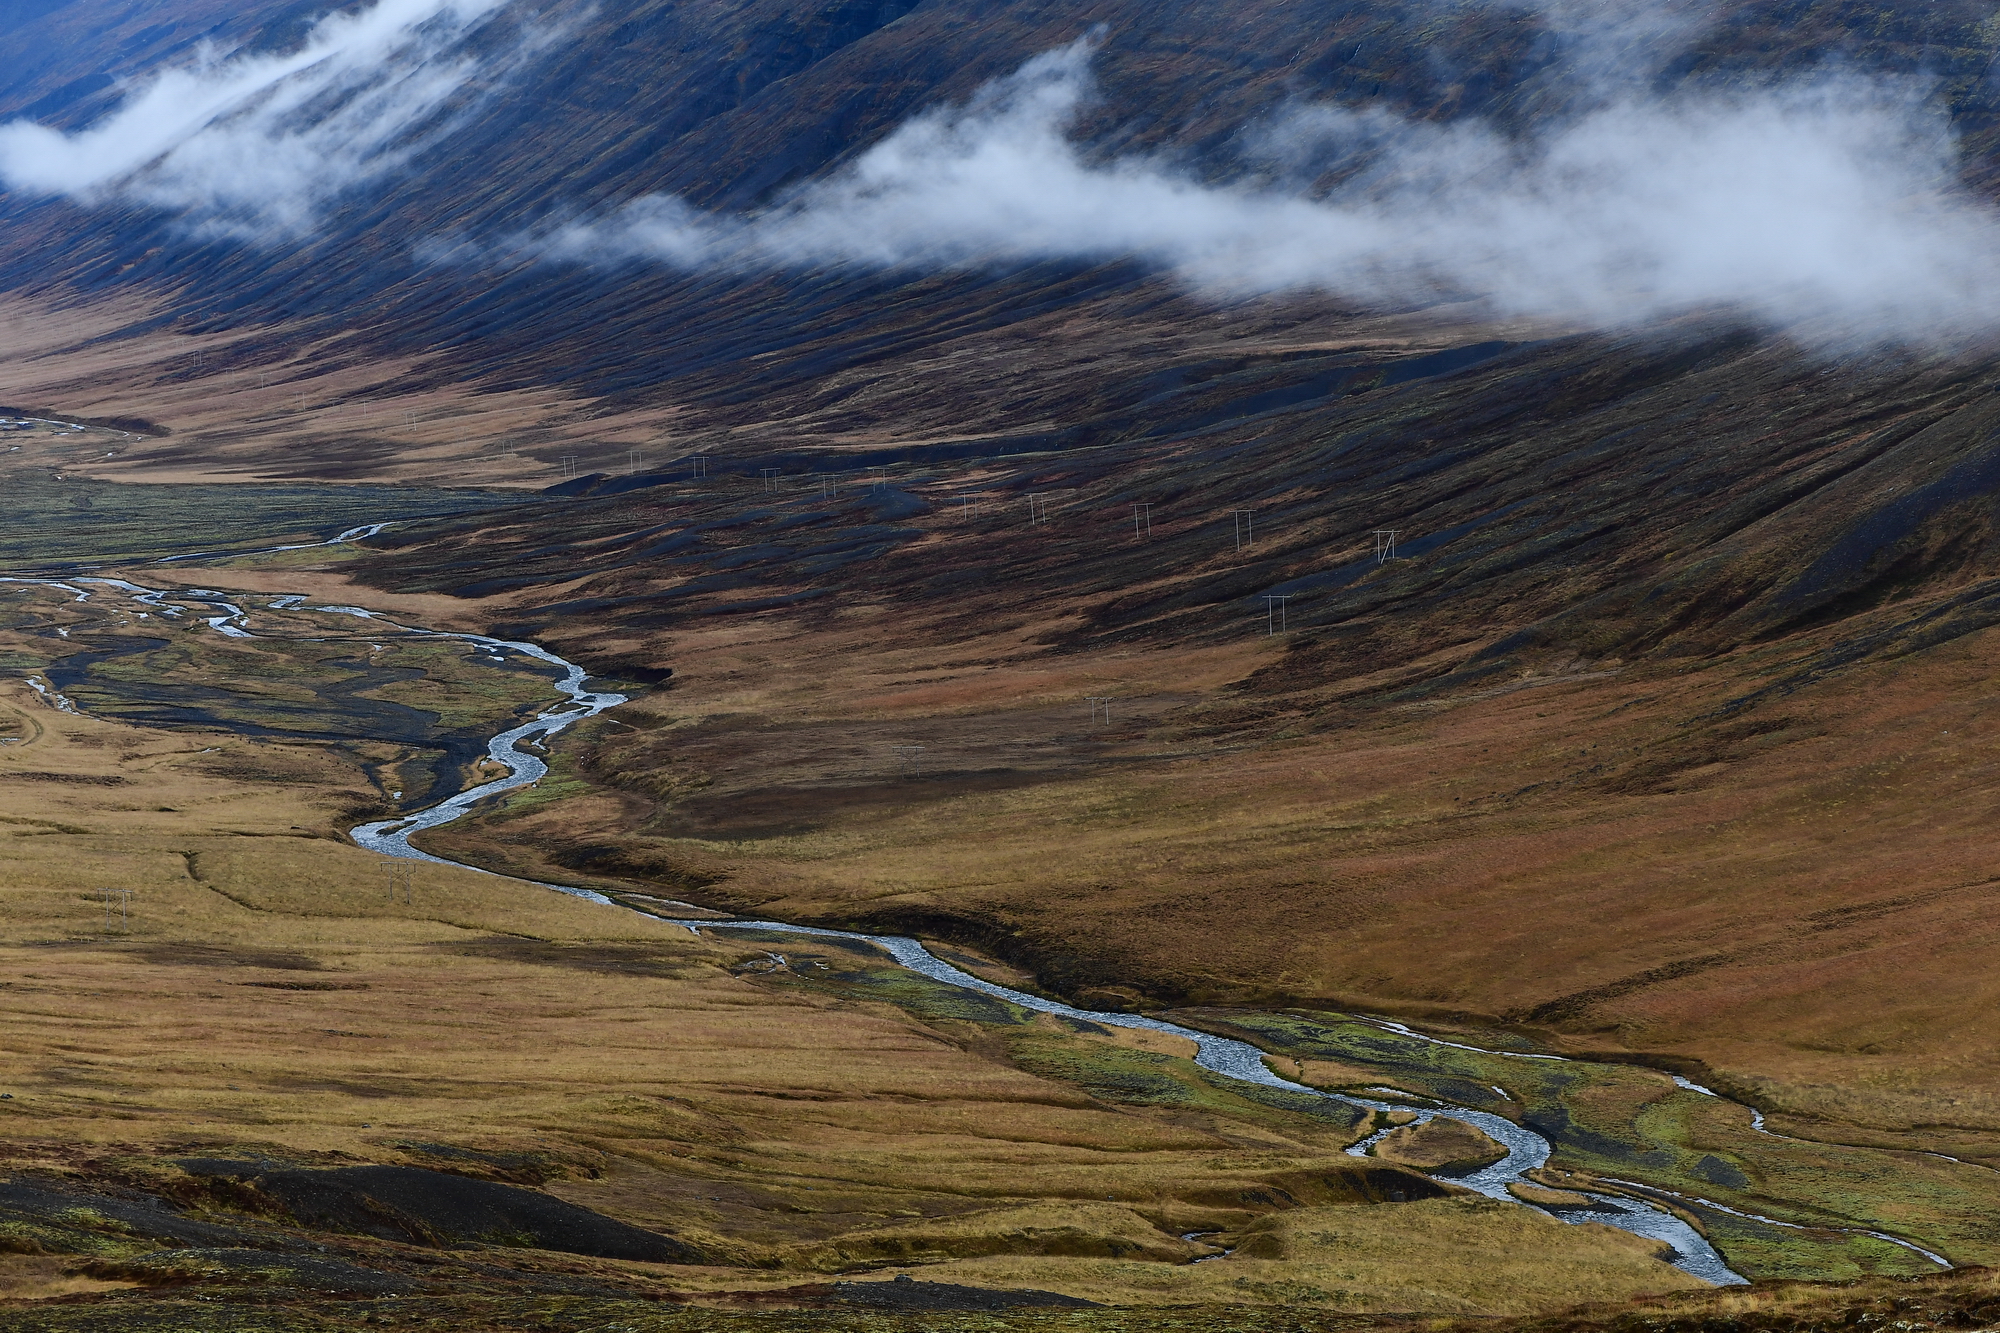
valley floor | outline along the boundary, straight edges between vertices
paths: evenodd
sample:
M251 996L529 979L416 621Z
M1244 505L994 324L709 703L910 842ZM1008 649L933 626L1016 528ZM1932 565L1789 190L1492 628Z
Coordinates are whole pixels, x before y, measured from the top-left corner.
M1317 1329L1446 1320L1835 1319L1798 1280L1869 1282L1850 1298L1974 1309L2000 1233L1985 823L1992 783L1983 633L1816 688L1808 638L1684 668L1555 655L1502 682L1351 708L1302 676L1284 638L1062 652L1021 624L937 633L861 600L832 617L782 613L677 633L672 682L615 680L634 700L553 743L549 777L420 842L492 873L426 864L404 879L345 838L354 823L417 808L482 776L484 738L556 700L547 668L297 605L295 593L457 629L505 627L519 602L370 588L360 550L299 548L178 565L127 563L67 575L210 590L244 608L247 639L106 585L0 584L2 894L0 1327L180 1327L308 1328L366 1320L471 1328L708 1327L708 1321L893 1320L927 1300L926 1327L1253 1328L1258 1309ZM1541 1189L1625 1190L1680 1212L1758 1287L1747 1296L1706 1293L1650 1241L1451 1190L1400 1148L1363 1159L1344 1150L1379 1126L1344 1110L1218 1080L1177 1039L1055 1019L913 976L870 946L671 924L672 914L768 916L914 933L969 971L1105 1009L1144 1007L1263 1047L1274 1069L1315 1086L1506 1115L1555 1145ZM672 1251L565 1250L532 1215L552 1198ZM286 496L251 488L230 550L295 545ZM352 1173L389 1168L496 1188L490 1216ZM950 1311L1002 1291L1108 1307ZM1724 705L1757 679L1786 684L1738 724ZM141 518L118 531L128 562L161 537ZM555 894L528 879L599 890L619 906ZM1968 1270L1945 1277L1915 1244Z
M1584 1300L1694 1287L1637 1238L1462 1196L1396 1206L1342 1148L1361 1132L1351 1121L1251 1101L1199 1072L1172 1043L1076 1029L913 980L869 949L794 950L774 977L768 950L474 872L428 865L394 898L382 862L297 825L358 794L353 771L222 733L157 732L54 711L17 685L2 704L23 736L0 753L9 802L7 986L0 993L0 1035L11 1071L0 1122L14 1179L173 1199L218 1222L246 1201L208 1195L184 1163L221 1158L317 1167L399 1162L519 1181L696 1246L704 1262L669 1266L584 1261L596 1280L649 1296L742 1292L920 1264L927 1280L1050 1290L1123 1304L1300 1303L1329 1308L1531 1312ZM19 1254L87 1254L103 1291L160 1279L142 1262L160 1243L130 1228L44 1215L0 1197L0 1219ZM76 1271L14 1258L15 1299L77 1287ZM1242 1252L1224 1264L1193 1264L1222 1234ZM393 1263L417 1238L372 1246ZM108 911L98 884L129 888Z

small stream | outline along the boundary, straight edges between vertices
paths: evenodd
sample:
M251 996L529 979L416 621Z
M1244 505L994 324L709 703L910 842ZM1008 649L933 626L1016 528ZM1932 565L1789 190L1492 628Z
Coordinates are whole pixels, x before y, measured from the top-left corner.
M554 686L572 700L574 707L544 713L491 738L486 749L490 759L508 770L507 775L470 788L415 814L366 823L349 831L356 844L384 855L439 864L463 865L413 848L407 839L414 833L454 821L483 799L536 783L548 773L547 760L518 748L525 743L541 746L546 738L573 724L628 701L624 694L586 690L584 669L531 643L469 633L423 630L400 625L366 609L346 606L305 607L313 611L355 616L412 635L455 639L484 646L496 664L510 651L564 669L565 675ZM558 885L542 886L602 904L616 905L611 899L593 891Z

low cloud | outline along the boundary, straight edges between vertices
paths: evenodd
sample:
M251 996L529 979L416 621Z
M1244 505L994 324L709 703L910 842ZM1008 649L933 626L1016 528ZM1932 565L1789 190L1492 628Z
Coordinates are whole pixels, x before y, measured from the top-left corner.
M0 180L17 193L66 197L84 204L123 202L155 207L187 219L200 230L253 237L296 236L310 231L327 205L341 195L404 169L412 156L448 132L476 101L477 85L492 79L509 57L478 59L459 49L464 39L490 19L505 0L380 0L372 7L318 21L299 50L288 54L227 53L205 49L191 65L162 72L129 88L118 108L85 129L66 133L23 119L0 125Z
M1563 56L1538 78L1569 80L1565 108L1524 137L1477 121L1409 122L1379 106L1296 105L1243 131L1238 180L1220 184L1163 155L1103 157L1071 138L1081 112L1098 97L1091 72L1098 36L1038 56L967 100L914 117L841 170L752 215L720 215L662 194L513 243L546 258L593 264L646 263L699 271L846 266L982 269L1046 260L1139 260L1219 298L1314 289L1370 302L1473 301L1499 312L1631 322L1690 308L1730 306L1774 323L1816 322L1864 337L1923 338L1991 327L2000 305L2000 218L1959 186L1957 152L1945 114L1922 84L1837 71L1759 88L1654 93L1660 68L1714 16L1707 0L1490 0L1533 9ZM561 34L527 27L512 41L467 41L496 19L508 0L380 0L371 8L323 19L293 54L214 53L131 86L117 110L73 133L19 120L0 126L0 178L12 191L161 208L202 231L277 240L308 234L338 197L397 176L476 113L510 71ZM500 247L469 238L418 245L432 258L494 259Z
M1093 92L1089 39L1037 57L961 104L910 120L844 170L755 216L717 217L660 195L538 238L543 254L582 262L654 261L683 268L853 265L974 268L1048 259L1140 259L1219 296L1320 289L1374 302L1473 298L1500 312L1634 320L1692 307L1727 305L1782 324L1822 317L1862 335L1919 338L1989 325L2000 293L2000 221L1957 185L1956 148L1943 115L1919 84L1839 73L1737 94L1650 95L1597 73L1587 108L1525 141L1480 123L1409 123L1379 109L1299 106L1244 139L1258 184L1214 185L1157 156L1095 160L1068 132ZM1269 183L1321 179L1336 162L1348 168L1331 193Z

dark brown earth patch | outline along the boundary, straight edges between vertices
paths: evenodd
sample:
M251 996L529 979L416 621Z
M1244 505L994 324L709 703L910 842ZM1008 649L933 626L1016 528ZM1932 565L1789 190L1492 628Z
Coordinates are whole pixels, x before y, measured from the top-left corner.
M291 971L323 971L325 967L320 961L304 954L277 950L235 949L222 946L188 944L158 944L132 950L138 957L151 964L175 966L244 967Z
M508 962L527 963L609 975L676 977L688 975L699 967L650 946L606 944L565 945L527 939L503 938L432 946L440 951L463 957L476 957Z
M177 1163L191 1175L224 1177L250 1185L305 1226L433 1247L485 1244L523 1247L623 1260L675 1263L702 1262L701 1254L691 1246L531 1189L408 1166L366 1166L313 1170L275 1168L253 1162L192 1158Z
M1032 1307L1053 1308L1103 1308L1100 1303L1057 1293L1028 1289L993 1289L915 1280L904 1274L888 1282L841 1282L832 1284L831 1300L834 1304L893 1311L985 1311Z
M1217 1189L1192 1191L1181 1195L1182 1201L1199 1206L1234 1210L1279 1211L1302 1207L1348 1204L1393 1204L1448 1197L1460 1192L1421 1174L1392 1165L1361 1165L1358 1158L1355 1166L1334 1172L1295 1172L1272 1176L1246 1189Z
M91 1189L69 1181L19 1176L0 1183L0 1226L5 1228L7 1246L17 1252L86 1253L102 1249L107 1241L138 1237L188 1246L229 1246L243 1243L247 1232L189 1217L159 1199L133 1191Z
M584 873L637 879L653 885L671 887L684 892L696 891L718 882L721 877L691 869L680 856L649 846L644 840L634 839L616 843L596 843L561 848L550 855L550 860L563 868Z
M126 784L127 778L117 775L99 775L29 771L0 772L0 779L27 782L45 782L75 785L114 786Z
M1675 961L1597 986L1578 991L1540 1004L1524 1015L1528 1022L1558 1024L1577 1020L1594 1005L1628 995L1637 991L1697 974L1736 961L1735 954L1719 953Z
M681 801L659 819L657 829L666 836L731 839L754 839L799 836L849 820L899 812L914 805L970 795L1001 793L1046 783L1048 772L1009 771L984 773L890 776L854 784L796 785L707 792Z

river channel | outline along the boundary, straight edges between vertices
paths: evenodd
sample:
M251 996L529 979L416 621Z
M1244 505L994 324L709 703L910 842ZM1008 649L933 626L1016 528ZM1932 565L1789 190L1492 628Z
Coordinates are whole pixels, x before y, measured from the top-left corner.
M1249 1043L1138 1014L1086 1010L983 980L934 956L916 939L761 920L675 920L692 933L750 931L867 943L904 967L944 984L982 993L1028 1010L1097 1025L1164 1033L1194 1043L1196 1065L1220 1076L1369 1110L1413 1112L1419 1122L1439 1117L1469 1124L1508 1149L1506 1158L1471 1174L1440 1180L1516 1206L1534 1208L1571 1223L1599 1222L1662 1242L1671 1249L1670 1263L1716 1286L1745 1284L1704 1236L1681 1217L1643 1199L1590 1192L1588 1207L1542 1209L1513 1197L1508 1188L1550 1160L1551 1144L1540 1134L1493 1113L1462 1107L1421 1108L1317 1089L1283 1078L1267 1065L1262 1051ZM535 783L548 773L547 761L523 746L541 747L561 730L627 702L627 695L588 688L585 669L531 642L406 625L362 607L308 604L300 595L262 599L274 611L298 610L355 617L367 623L368 633L457 640L480 647L483 660L497 666L512 654L526 657L564 672L554 685L568 700L490 738L486 754L507 773L416 812L363 824L350 831L355 844L381 855L493 873L414 848L410 836L461 818L482 800ZM120 579L84 576L61 580L9 578L3 582L42 584L87 600L98 590L125 594L158 614L177 617L203 605L214 614L194 613L216 632L234 637L250 637L249 617L240 602L207 590L154 590ZM626 911L603 893L545 883L549 889ZM1362 1019L1414 1039L1441 1041L1387 1020ZM1898 1237L1868 1233L1919 1252L1948 1269L1949 1262ZM1352 1155L1364 1155L1378 1133L1348 1148ZM1562 1057L1515 1052L1491 1052L1530 1060ZM1728 1212L1710 1201L1689 1198L1689 1202ZM1707 1090L1677 1079L1685 1087L1710 1096Z
M411 835L457 820L482 800L537 782L549 771L545 759L519 747L542 744L560 730L628 701L624 694L587 689L585 669L534 644L479 635L426 630L402 625L360 607L322 606L305 609L364 617L373 626L408 634L454 638L485 647L491 654L520 653L565 671L555 686L570 702L492 737L486 750L490 759L508 769L507 776L478 785L414 814L361 824L350 831L357 845L384 855L480 870L412 847ZM1196 1045L1195 1064L1225 1078L1287 1090L1372 1111L1411 1111L1403 1105L1313 1089L1275 1074L1255 1045L1142 1015L1086 1010L986 981L939 959L914 938L868 934L765 920L704 921L676 921L692 932L746 930L862 942L879 948L902 966L941 983L980 992L1029 1010L1099 1025L1151 1031L1181 1037ZM1666 1243L1675 1266L1716 1286L1746 1283L1691 1224L1663 1209L1626 1196L1590 1194L1590 1207L1547 1211L1569 1223L1599 1222ZM1465 1107L1415 1110L1418 1123L1438 1116L1470 1124L1509 1150L1504 1160L1446 1182L1519 1207L1534 1207L1515 1198L1507 1188L1547 1162L1552 1150L1546 1138L1501 1116ZM604 894L552 884L542 886L616 907ZM1351 1155L1363 1156L1378 1134L1349 1147Z

